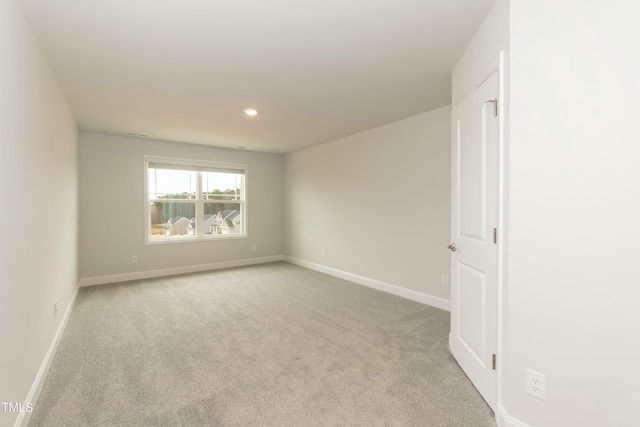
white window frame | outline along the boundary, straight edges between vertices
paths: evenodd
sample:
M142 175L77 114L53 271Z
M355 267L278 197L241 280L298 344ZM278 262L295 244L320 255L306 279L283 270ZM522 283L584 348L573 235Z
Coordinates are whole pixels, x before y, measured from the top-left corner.
M247 206L247 196L248 164L181 158L150 155L145 155L143 171L144 177L144 199L145 245L197 242L238 239L248 239ZM174 165L183 165L188 167L213 169L242 171L244 175L241 191L241 199L232 202L240 204L242 226L243 232L234 234L204 235L204 227L196 226L196 235L192 236L151 239L151 224L150 205L154 202L170 202L166 199L149 199L148 176L149 163L162 163ZM204 205L206 201L202 196L202 173L196 170L196 198L191 200L185 199L183 203L195 203L196 225L203 223L204 213Z

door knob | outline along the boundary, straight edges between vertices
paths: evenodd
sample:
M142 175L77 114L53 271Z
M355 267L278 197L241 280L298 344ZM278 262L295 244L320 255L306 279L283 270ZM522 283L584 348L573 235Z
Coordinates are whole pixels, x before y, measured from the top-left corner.
M456 247L455 243L453 243L449 245L448 244L447 248L454 252L456 251Z

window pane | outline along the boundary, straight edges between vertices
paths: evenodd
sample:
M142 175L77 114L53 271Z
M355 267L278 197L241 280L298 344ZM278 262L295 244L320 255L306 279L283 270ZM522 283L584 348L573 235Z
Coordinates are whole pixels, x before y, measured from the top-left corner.
M178 170L171 170L148 168L148 190L150 199L196 199L196 172L192 171Z
M202 172L202 182L203 200L241 200L242 189L243 185L244 175L228 173L206 172Z
M240 203L235 203L229 202L225 203L217 202L204 202L204 218L203 225L204 235L209 236L227 234L242 234L244 229L242 207Z
M196 207L195 203L182 202L152 202L150 205L151 227L151 238L155 239L174 238L196 236L195 211Z

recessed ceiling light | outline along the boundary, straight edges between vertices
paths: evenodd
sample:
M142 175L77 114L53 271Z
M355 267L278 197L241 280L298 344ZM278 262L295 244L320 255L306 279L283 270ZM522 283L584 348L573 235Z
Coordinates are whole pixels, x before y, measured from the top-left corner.
M250 116L254 116L258 113L256 109L250 108L249 108L242 110L244 111L246 115Z

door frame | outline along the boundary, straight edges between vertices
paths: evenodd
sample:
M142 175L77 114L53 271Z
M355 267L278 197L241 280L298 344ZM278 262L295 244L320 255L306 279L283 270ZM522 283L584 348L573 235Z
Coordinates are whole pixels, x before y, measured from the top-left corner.
M508 231L509 227L508 206L509 183L508 166L509 125L510 121L509 94L509 72L505 51L500 51L498 55L498 113L500 118L498 132L498 226L499 232L498 236L497 303L497 397L495 418L499 425L506 412L503 405L502 386L504 367L504 349L507 341L506 330L508 299Z

